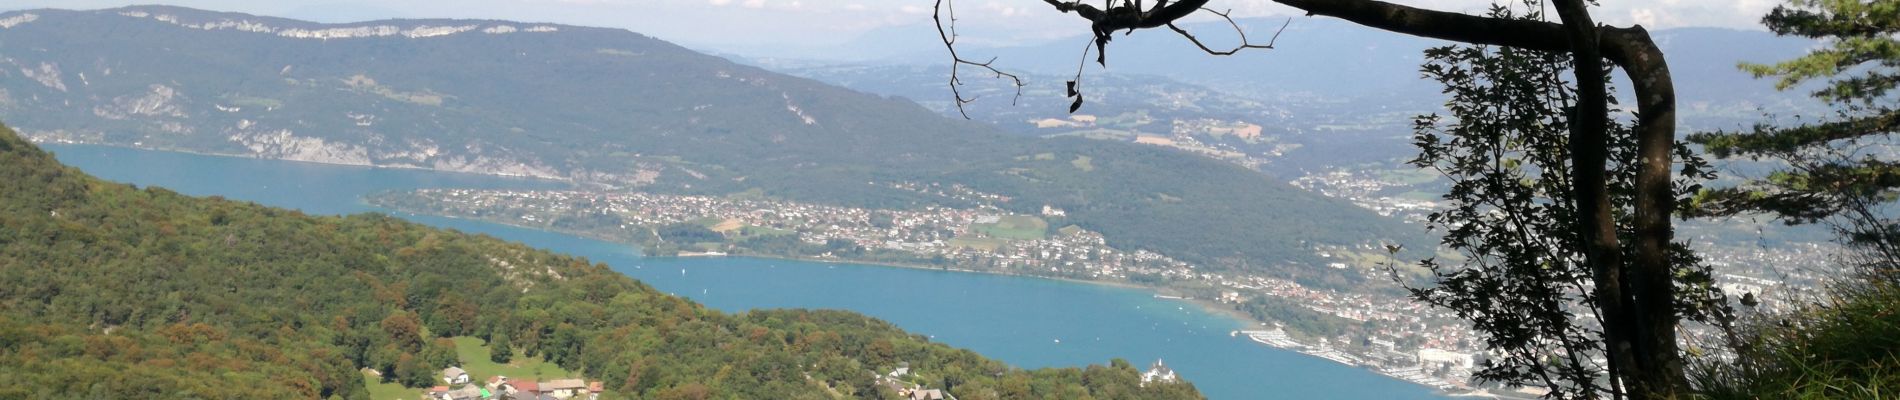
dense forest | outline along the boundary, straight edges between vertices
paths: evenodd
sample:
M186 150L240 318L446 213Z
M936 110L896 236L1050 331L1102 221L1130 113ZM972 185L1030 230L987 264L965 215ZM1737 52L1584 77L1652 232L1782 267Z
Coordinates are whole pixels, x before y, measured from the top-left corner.
M959 399L1200 399L1191 383L1141 385L1138 371L1124 361L1084 368L1023 370L902 331L886 322L839 311L781 310L727 314L660 292L600 265L491 238L431 228L380 215L325 217L217 198L190 198L167 190L104 182L65 166L5 128L0 128L0 245L0 372L9 378L0 398L368 398L361 367L383 371L386 379L414 387L433 382L435 370L457 362L442 337L471 336L511 344L524 356L539 357L607 384L608 398L893 398L896 392L873 376L906 363L925 387L947 389Z

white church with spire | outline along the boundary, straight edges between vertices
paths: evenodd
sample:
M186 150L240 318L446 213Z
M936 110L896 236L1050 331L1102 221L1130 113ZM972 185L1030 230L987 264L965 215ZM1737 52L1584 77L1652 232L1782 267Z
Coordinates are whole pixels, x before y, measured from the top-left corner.
M1149 370L1143 373L1142 378L1142 384L1144 387L1147 383L1154 382L1164 382L1169 383L1176 382L1178 379L1174 371L1165 365L1161 359L1158 359Z

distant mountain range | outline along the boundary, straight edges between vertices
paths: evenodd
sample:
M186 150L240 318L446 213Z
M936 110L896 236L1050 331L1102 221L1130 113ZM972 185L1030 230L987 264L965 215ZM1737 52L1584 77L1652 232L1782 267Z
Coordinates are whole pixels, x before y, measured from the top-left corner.
M1287 23L1273 50L1249 50L1233 56L1207 56L1172 31L1146 30L1117 36L1109 45L1106 69L1087 63L1084 78L1113 74L1132 78L1159 77L1261 100L1274 106L1305 101L1323 101L1362 109L1394 107L1428 110L1443 102L1437 84L1420 78L1419 67L1424 49L1452 43L1371 29L1334 18L1297 16L1290 21L1280 18L1252 18L1237 20L1254 42L1264 42ZM1663 29L1653 32L1669 60L1689 128L1713 128L1742 119L1759 119L1762 112L1785 113L1817 109L1802 90L1775 91L1772 81L1759 80L1735 68L1739 62L1773 62L1798 56L1816 44L1811 39L1776 36L1770 32L1713 28ZM949 61L931 26L920 24L891 27L869 33L847 45L776 52L760 49L741 53L765 61L805 60L809 69L819 64L947 66ZM1076 74L1087 38L1080 36L1037 44L1000 47L966 46L964 55L984 59L996 57L996 66L1011 71L1064 77ZM1222 21L1185 25L1212 45L1239 43L1230 26Z
M162 6L143 6L93 11L37 10L0 13L0 114L30 138L333 163L540 177L661 192L719 194L753 191L796 200L874 207L911 207L957 201L895 187L900 182L958 183L1013 199L1004 207L1030 214L1049 204L1070 211L1066 222L1104 233L1118 248L1147 249L1217 267L1313 260L1313 246L1361 244L1386 239L1423 244L1418 228L1405 226L1340 201L1311 194L1238 166L1164 148L1082 139L1040 139L1004 134L986 125L946 118L907 100L875 96L726 61L625 30L482 20L401 20L327 24ZM1093 160L1089 170L1070 162L1085 157Z
M1438 84L1420 77L1423 49L1449 43L1371 29L1335 19L1298 17L1292 19L1256 18L1238 20L1253 41L1264 42L1286 23L1275 49L1246 51L1234 56L1209 56L1166 29L1114 36L1106 69L1080 59L1086 38L1080 36L1037 44L1001 47L966 46L962 50L967 57L995 58L997 67L1023 75L1029 85L1021 101L1013 101L1008 85L974 72L965 76L966 92L983 95L981 101L963 106L970 116L1020 134L1047 135L1066 131L1037 128L1033 120L1068 117L1062 85L1082 67L1082 89L1088 100L1079 113L1107 117L1141 110L1160 122L1135 130L1142 134L1169 136L1174 128L1165 122L1208 118L1264 125L1263 135L1272 140L1242 142L1226 138L1198 137L1251 154L1272 154L1261 170L1291 178L1310 171L1393 164L1410 156L1411 117L1440 110L1445 99ZM1737 68L1739 62L1769 63L1798 56L1816 44L1810 39L1778 37L1769 32L1708 28L1663 29L1653 33L1668 55L1680 100L1680 126L1684 132L1745 127L1764 120L1826 114L1826 108L1809 98L1807 88L1778 91L1771 80L1757 79ZM946 115L960 116L947 87L948 56L929 24L886 27L839 46L744 50L738 57L761 66L877 94L906 96ZM1238 43L1225 22L1189 24L1185 27L1212 43ZM1626 99L1628 85L1617 82Z

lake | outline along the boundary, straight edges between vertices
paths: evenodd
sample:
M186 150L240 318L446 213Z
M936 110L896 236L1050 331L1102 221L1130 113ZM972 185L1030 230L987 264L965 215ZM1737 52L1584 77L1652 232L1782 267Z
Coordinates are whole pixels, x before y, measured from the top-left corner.
M890 321L905 329L1025 368L1103 364L1112 358L1124 358L1144 369L1159 358L1214 399L1441 399L1428 388L1303 354L1271 348L1228 335L1246 323L1177 300L1159 299L1142 290L1035 278L844 264L741 258L643 258L633 247L550 232L440 217L396 214L413 221L470 232L483 233L601 262L659 289L731 312L765 308L822 308L851 310ZM74 145L44 145L62 161L101 178L144 186L160 186L191 195L216 195L319 214L387 212L364 204L361 196L382 191L427 188L560 188L566 185L542 181L400 169L381 169Z

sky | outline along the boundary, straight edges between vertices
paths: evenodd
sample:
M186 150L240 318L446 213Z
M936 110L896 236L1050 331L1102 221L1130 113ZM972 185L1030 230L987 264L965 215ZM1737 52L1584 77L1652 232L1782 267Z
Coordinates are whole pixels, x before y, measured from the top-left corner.
M333 22L394 18L482 18L624 28L692 46L715 49L781 45L785 44L822 45L841 44L898 27L928 24L934 0L375 0L158 0L132 1L96 0L0 0L0 10L39 8L98 9L155 2L197 8ZM1687 27L1718 27L1759 30L1758 19L1781 0L1601 0L1595 15L1600 22L1616 25L1641 24L1652 29ZM979 42L1035 42L1084 34L1087 26L1076 17L1056 12L1040 0L956 0L963 33ZM1284 16L1301 14L1267 0L1211 0L1210 8L1232 10L1236 17ZM1389 0L1397 3L1441 10L1477 13L1489 6L1492 0Z

